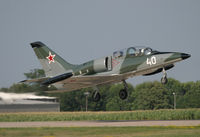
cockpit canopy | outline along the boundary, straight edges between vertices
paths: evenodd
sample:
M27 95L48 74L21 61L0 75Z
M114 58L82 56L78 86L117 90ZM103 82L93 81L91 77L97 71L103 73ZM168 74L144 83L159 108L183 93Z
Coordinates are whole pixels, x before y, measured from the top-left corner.
M153 50L150 48L148 47L139 46L135 47L132 47L118 51L114 52L113 55L114 58L117 58L128 55L129 56L140 56L145 55L149 55L155 50Z
M127 49L127 54L133 56L149 55L152 53L152 49L148 47L131 47Z

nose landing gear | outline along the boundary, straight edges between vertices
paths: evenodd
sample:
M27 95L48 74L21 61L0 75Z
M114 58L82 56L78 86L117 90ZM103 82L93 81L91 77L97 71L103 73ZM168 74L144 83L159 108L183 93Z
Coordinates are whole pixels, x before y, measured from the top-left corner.
M165 68L163 68L163 72L164 74L162 78L161 79L161 83L163 84L167 84L168 80L167 78L167 74L165 70Z

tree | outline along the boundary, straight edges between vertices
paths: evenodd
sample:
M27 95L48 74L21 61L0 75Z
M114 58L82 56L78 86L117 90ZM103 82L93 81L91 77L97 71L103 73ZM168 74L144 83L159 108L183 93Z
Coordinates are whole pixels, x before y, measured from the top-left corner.
M61 111L83 111L84 107L84 102L85 104L84 100L85 98L82 92L78 92L78 91L76 92L70 92L62 93L59 95L60 101L60 107Z
M198 82L191 82L183 83L183 89L185 92L185 94L181 103L180 101L178 102L182 109L183 108L199 108L200 106L200 100L199 102L200 96L200 81L196 81ZM181 105L182 104L184 105Z
M40 86L40 84L38 83L31 84L19 83L15 84L15 83L9 88L2 88L1 90L5 92L11 92L20 93L35 92L41 95L42 95L46 94L43 92L49 90L49 88L45 86ZM45 76L44 73L45 72L41 69L32 69L34 70L30 70L30 72L26 73L23 74L25 75L27 79L31 79L38 78Z
M34 69L30 70L30 72L26 73L23 74L25 75L27 79L33 79L38 78L45 77L45 73L43 69Z
M115 84L110 86L109 92L107 92L107 96L105 101L106 103L106 110L109 111L114 111L127 110L125 111L131 110L132 103L133 99L131 96L131 92L132 93L134 89L132 85L128 84L128 89L129 97L127 99L123 100L122 101L119 97L119 93L120 89L124 88L122 84Z
M26 84L22 84L24 83L20 84L14 84L10 87L8 91L10 92L19 93L33 92L32 88L30 88L32 87Z
M133 110L137 109L141 109L145 110L150 109L164 109L173 107L169 104L170 100L169 96L167 91L168 91L161 83L154 81L156 82L146 82L137 86L136 85L135 91L133 95L135 99L134 99L132 108Z

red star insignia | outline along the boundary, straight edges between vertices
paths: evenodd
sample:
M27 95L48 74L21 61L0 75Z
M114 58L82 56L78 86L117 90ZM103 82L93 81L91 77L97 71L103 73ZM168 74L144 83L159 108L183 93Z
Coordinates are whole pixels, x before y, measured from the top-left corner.
M57 55L52 55L50 51L49 52L49 56L45 57L49 60L49 64L52 62L54 62L54 57Z

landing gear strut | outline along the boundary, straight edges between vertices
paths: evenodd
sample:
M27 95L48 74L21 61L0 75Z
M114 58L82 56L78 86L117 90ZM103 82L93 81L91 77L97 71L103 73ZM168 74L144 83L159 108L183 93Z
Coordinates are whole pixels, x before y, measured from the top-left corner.
M168 80L167 78L167 74L164 68L163 67L163 72L164 74L162 78L161 79L161 83L163 84L167 84Z
M101 97L100 92L99 94L99 89L96 87L94 87L95 90L92 95L93 101L97 102L100 101Z
M124 88L125 89L121 89L119 93L119 95L120 99L124 100L128 97L128 93L127 92L128 86L125 80L121 81L123 82Z

